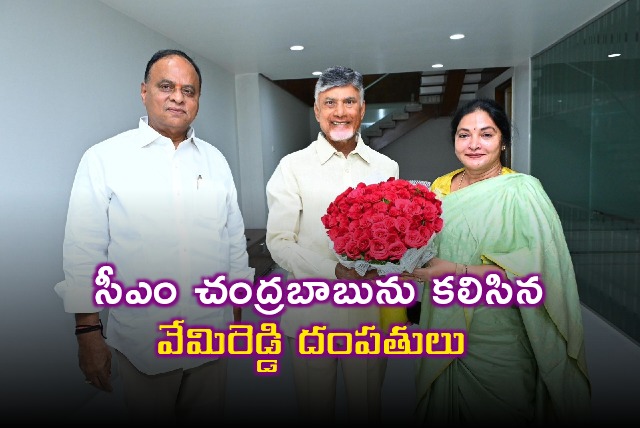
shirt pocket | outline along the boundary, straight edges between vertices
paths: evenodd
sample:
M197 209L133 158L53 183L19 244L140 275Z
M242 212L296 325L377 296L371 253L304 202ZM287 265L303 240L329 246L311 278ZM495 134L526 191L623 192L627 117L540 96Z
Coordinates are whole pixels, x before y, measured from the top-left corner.
M203 177L199 182L195 197L195 223L208 228L213 228L218 232L226 226L227 214L227 193L224 187L220 183Z

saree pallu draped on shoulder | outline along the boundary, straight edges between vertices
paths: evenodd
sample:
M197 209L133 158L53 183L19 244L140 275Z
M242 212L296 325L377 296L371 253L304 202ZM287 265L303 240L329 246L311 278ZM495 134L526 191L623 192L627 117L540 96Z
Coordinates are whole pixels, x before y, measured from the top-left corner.
M415 412L419 422L455 425L483 422L506 423L517 426L558 421L568 423L589 420L590 390L583 339L582 315L573 267L557 212L537 179L526 174L512 173L479 182L443 197L443 228L436 238L438 258L469 265L494 264L505 270L510 280L538 273L545 289L544 304L534 307L449 306L444 307L432 305L430 286L425 286L419 327L426 329L464 329L467 333L466 355L458 359L426 358L419 361L416 382L418 404Z

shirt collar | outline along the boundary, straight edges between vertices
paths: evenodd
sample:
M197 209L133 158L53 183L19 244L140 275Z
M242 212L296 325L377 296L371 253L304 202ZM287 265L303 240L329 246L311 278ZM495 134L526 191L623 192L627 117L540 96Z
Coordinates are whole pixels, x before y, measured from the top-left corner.
M143 147L151 144L159 139L171 140L163 136L154 129L148 125L148 116L141 116L139 123L139 129L142 135L142 137L139 142L140 146ZM187 132L187 140L189 140L197 147L195 134L195 130L190 126Z
M324 136L322 132L319 132L316 145L316 152L321 164L325 163L334 155L340 153L328 141ZM365 162L370 163L370 156L369 147L365 145L360 135L358 133L356 146L350 154L359 155Z

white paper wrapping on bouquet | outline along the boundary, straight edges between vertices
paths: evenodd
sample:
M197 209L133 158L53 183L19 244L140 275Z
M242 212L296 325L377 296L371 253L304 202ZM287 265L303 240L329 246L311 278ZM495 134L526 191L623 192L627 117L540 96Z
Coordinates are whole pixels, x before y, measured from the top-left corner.
M431 182L430 181L418 180L408 180L410 183L415 185L418 184L424 185L425 187L430 188L431 184Z
M389 274L406 272L411 272L417 267L424 265L436 255L434 240L436 234L433 234L427 244L417 249L413 248L408 249L400 260L396 263L388 262L384 264L380 264L370 263L364 260L350 260L346 257L339 254L336 254L341 264L348 268L354 268L359 275L363 275L369 270L376 269L381 276L385 276Z

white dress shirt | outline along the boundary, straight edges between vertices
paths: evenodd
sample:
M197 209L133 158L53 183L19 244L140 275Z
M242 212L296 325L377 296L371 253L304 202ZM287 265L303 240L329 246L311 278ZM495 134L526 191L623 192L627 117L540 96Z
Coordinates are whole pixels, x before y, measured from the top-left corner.
M318 139L305 148L283 157L266 186L267 201L269 210L267 223L266 244L275 262L289 273L288 279L313 278L335 280L335 268L338 259L332 249L332 244L321 221L330 203L343 191L360 183L371 184L384 181L391 177L398 178L399 168L398 163L365 145L360 136L355 149L346 157L338 151L319 132ZM363 307L338 307L328 303L302 307L287 307L281 317L281 329L286 336L296 337L299 327L307 327L313 323L321 323L331 329L355 329L365 322L379 324L379 309L374 305Z
M91 313L104 309L93 305L93 293L99 288L92 283L97 264L108 262L116 266L116 281L125 288L137 287L139 280L154 282L167 279L179 284L179 297L176 304L166 307L152 304L141 307L121 304L110 308L106 334L108 344L121 351L141 372L155 374L179 368L192 368L208 360L201 357L170 358L157 356L156 340L167 340L165 333L158 330L158 323L168 324L174 318L185 319L185 324L224 329L232 319L230 306L218 308L199 305L193 291L193 285L202 284L202 278L224 273L228 283L234 280L253 282L254 269L249 267L243 219L237 201L236 189L228 163L220 151L210 144L196 138L193 129L189 129L186 139L175 148L173 142L147 125L147 117L141 117L138 128L127 131L95 145L87 150L80 161L71 193L63 247L63 265L65 280L55 286L55 290L63 300L65 311L71 313Z

